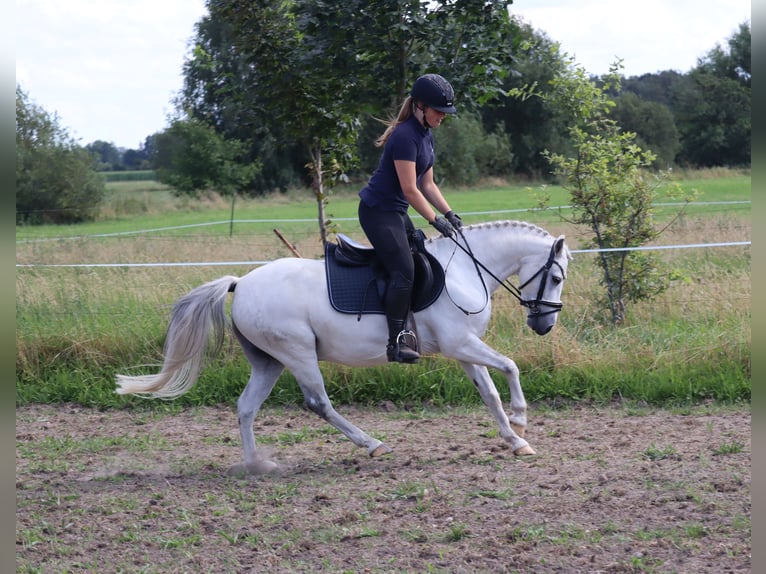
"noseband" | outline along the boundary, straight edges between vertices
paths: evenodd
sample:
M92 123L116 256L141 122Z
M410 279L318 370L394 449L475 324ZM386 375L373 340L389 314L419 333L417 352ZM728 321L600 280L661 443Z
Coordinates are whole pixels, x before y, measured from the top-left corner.
M513 293L517 298L521 305L529 309L532 316L543 316L561 311L564 303L547 301L542 298L544 293L550 269L554 264L559 267L565 279L566 277L563 267L555 260L555 242L553 244L547 262L538 271L518 288L513 287L518 293ZM526 286L540 274L542 274L542 276L536 298L533 300L525 300L521 298L521 290ZM550 310L543 312L540 309L540 305L550 307Z
M467 254L473 261L484 288L488 303L489 295L481 273L482 269L518 300L521 305L529 310L529 316L539 317L560 312L563 306L561 302L546 301L543 297L550 270L554 264L560 269L565 280L566 274L563 268L555 259L555 240L551 248L547 262L533 275L518 288L508 281L499 279L482 263L475 257L461 230L457 229L458 233L465 243L465 247L453 236L451 238L457 246ZM531 300L522 298L521 290L542 273L542 276L536 298ZM481 310L474 312L468 311L456 303L457 307L467 315L479 313L486 305L486 301ZM550 307L548 311L541 311L540 306Z

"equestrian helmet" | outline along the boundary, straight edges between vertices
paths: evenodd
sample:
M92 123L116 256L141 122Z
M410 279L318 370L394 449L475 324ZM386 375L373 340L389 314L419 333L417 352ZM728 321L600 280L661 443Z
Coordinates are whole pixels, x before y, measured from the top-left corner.
M456 110L453 102L454 98L454 92L450 83L444 78L437 74L426 74L417 78L411 90L410 94L415 100L419 101L437 111L450 114L454 114Z

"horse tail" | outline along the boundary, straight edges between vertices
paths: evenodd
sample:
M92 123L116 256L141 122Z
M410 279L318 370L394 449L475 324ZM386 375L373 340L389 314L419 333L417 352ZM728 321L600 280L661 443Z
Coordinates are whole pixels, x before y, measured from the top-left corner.
M198 379L208 345L210 327L213 327L215 345L213 354L217 354L223 346L226 325L225 306L227 294L233 290L239 278L234 276L225 276L197 287L176 301L172 310L164 346L164 361L159 373L151 375L128 376L116 375L117 394L136 394L151 398L171 399L186 393Z

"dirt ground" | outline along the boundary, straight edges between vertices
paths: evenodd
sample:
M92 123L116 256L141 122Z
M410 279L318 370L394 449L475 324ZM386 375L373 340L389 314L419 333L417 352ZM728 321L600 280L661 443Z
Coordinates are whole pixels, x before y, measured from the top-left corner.
M275 474L242 477L227 474L242 457L235 413L231 408L197 408L171 414L143 410L102 412L72 406L19 408L16 412L16 572L74 572L232 573L277 572L438 572L459 573L616 572L742 573L751 571L751 414L748 408L698 407L685 414L647 409L569 407L558 410L542 406L530 408L527 437L537 456L516 458L499 437L493 421L485 408L406 411L382 404L377 409L337 408L346 417L393 448L393 453L373 460L308 410L264 409L255 422L256 440L280 466Z

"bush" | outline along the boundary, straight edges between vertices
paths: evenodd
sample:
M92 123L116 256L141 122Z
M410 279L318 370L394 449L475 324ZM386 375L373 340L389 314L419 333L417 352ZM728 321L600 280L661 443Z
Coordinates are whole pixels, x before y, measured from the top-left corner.
M29 224L52 223L75 223L94 219L105 192L105 180L94 170L93 159L89 152L75 143L58 123L57 118L29 101L28 97L17 85L16 94L16 222Z
M157 151L155 156L156 174L158 180L174 188L177 194L195 196L201 191L213 189L224 195L230 195L245 188L260 170L260 164L240 163L245 150L244 143L234 140L227 140L211 127L195 119L177 119L172 122L170 127L156 136Z
M487 134L478 118L471 114L465 114L458 117L448 119L435 133L437 158L435 168L435 175L442 184L457 185L471 185L484 178L495 176L502 176L512 172L513 157L510 139L506 133L500 128L492 134Z

